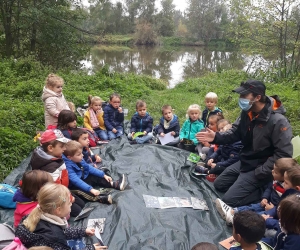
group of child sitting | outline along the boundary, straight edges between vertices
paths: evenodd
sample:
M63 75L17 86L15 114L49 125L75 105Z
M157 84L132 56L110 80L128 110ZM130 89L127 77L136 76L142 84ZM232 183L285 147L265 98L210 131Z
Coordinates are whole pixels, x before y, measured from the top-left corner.
M89 138L88 131L94 133L102 140L111 140L124 135L123 123L124 117L120 95L115 93L110 96L109 104L102 110L102 98L95 96L88 96L89 106L84 115L84 128L77 128L77 115L70 108L62 93L63 81L58 75L50 74L47 78L43 93L43 99L45 106L45 122L47 129L40 137L40 145L34 150L30 163L32 170L25 173L20 183L21 189L16 192L13 200L17 202L14 225L17 229L16 234L27 248L35 246L48 246L54 249L61 249L68 248L67 240L95 234L92 229L68 228L66 218L73 216L77 216L85 205L85 201L97 201L108 204L112 203L112 195L102 195L94 186L112 188L123 191L126 186L126 176L124 175L117 181L113 180L101 163L101 157L92 153L89 147ZM274 249L295 249L282 246L293 246L300 241L300 221L297 215L300 210L300 167L293 159L280 159L275 162L273 173L274 183L270 183L264 194L260 203L238 208L231 208L219 199L216 200L216 208L229 225L233 225L233 236L240 245L230 248L247 250L266 249L264 243L257 242L264 236L266 226L269 231L263 241L275 247ZM199 132L207 127L212 130L224 132L232 127L229 121L224 119L222 112L217 106L217 94L210 92L205 97L205 103L206 107L202 114L199 105L195 104L189 106L187 113L187 118L180 129L179 121L170 105L163 105L162 110L162 116L158 125L153 129L153 119L147 111L146 102L139 100L136 104L136 113L132 116L130 131L127 138L134 144L143 144L152 140L154 131L158 137L163 137L168 133L175 137L168 145L191 150L198 152L205 164L197 164L196 171L204 175L219 175L228 166L239 160L239 152L242 146L240 142L230 145L219 146L199 143L195 136ZM105 249L105 247L94 245L87 248ZM138 138L133 135L138 132L143 132ZM196 249L216 249L214 248L192 248Z

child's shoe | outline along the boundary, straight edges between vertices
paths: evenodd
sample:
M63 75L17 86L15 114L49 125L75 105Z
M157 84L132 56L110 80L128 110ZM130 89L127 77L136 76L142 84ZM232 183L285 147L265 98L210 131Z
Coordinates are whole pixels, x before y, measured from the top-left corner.
M208 173L208 169L203 166L197 164L197 166L195 168L195 172L202 173L200 174L207 175Z
M226 222L226 223L228 226L232 226L233 219L233 215L231 214L232 208L222 201L221 199L217 198L215 202L216 204L216 208L219 213L221 216Z
M112 204L112 196L110 195L100 195L98 196L97 197L99 202L105 204Z
M206 179L210 182L214 182L218 175L212 174L210 174L206 176Z
M112 187L118 190L123 191L125 189L126 185L126 179L124 174L122 174L122 177L117 181L113 181L112 186Z

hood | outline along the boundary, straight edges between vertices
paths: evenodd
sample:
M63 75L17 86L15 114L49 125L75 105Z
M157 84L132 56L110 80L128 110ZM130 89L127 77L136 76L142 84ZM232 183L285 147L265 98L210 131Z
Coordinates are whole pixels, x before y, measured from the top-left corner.
M62 96L62 92L61 94L58 94L53 91L49 89L44 86L43 89L42 99L44 102L47 98L52 97L60 97Z
M18 189L14 195L13 197L13 201L16 202L29 202L33 201L31 199L24 196L20 189Z
M39 169L44 166L48 164L52 161L59 161L63 160L61 158L57 158L50 155L45 152L42 148L43 147L37 147L34 151L32 155L32 157L30 161L30 166L31 164L32 169Z

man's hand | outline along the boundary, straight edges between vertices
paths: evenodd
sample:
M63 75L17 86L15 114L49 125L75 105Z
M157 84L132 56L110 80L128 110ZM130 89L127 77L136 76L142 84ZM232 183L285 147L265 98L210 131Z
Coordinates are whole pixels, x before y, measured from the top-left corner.
M274 206L271 202L269 204L268 202L265 206L265 211L267 211L273 208Z
M205 132L198 132L196 135L196 139L200 142L202 143L211 142L214 140L215 136L216 133L210 129L208 128L207 127Z
M110 176L106 175L104 175L104 179L105 177L106 181L111 182L112 180L112 178Z
M91 189L90 192L91 193L96 196L100 195L100 191L95 189Z
M260 202L261 207L265 207L268 203L268 200L264 198L263 200L262 198L261 204Z

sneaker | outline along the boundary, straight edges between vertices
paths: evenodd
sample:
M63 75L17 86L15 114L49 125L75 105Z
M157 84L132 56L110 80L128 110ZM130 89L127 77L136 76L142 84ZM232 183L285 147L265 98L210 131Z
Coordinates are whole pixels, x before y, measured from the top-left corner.
M110 195L99 195L98 197L98 201L101 203L106 204L112 204L112 196Z
M137 144L136 140L133 140L128 142L132 145Z
M195 168L195 172L197 172L201 174L206 175L208 174L208 169L203 166L199 165L198 164Z
M214 182L215 180L215 179L219 176L214 174L210 174L206 176L206 179L210 182Z
M222 201L221 199L217 198L215 202L216 204L216 208L219 213L224 220L225 220L227 225L229 226L232 225L233 215L231 214L232 208Z
M121 178L117 181L114 181L112 187L118 190L123 191L125 189L126 185L126 179L124 173Z

